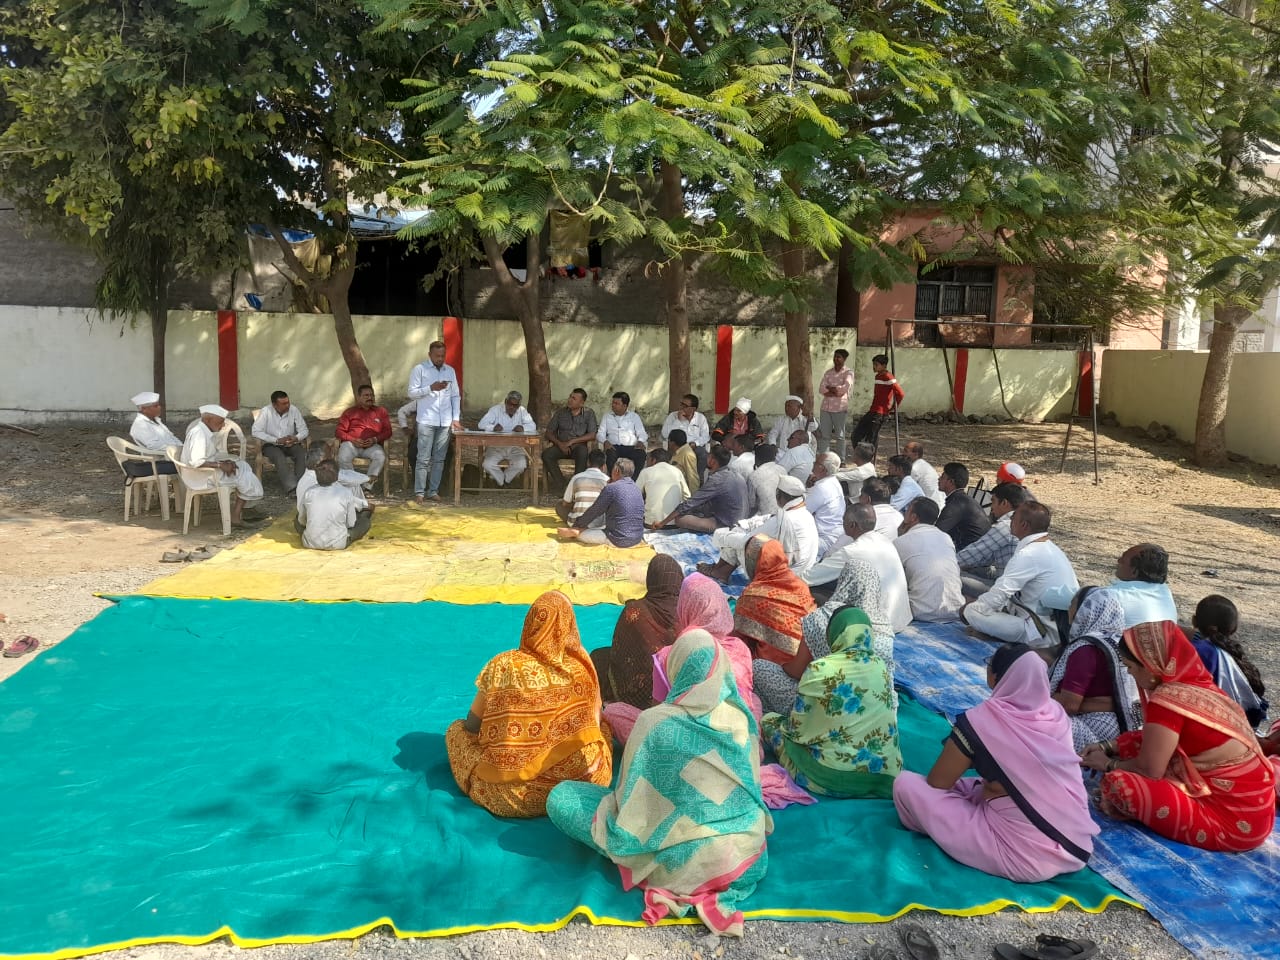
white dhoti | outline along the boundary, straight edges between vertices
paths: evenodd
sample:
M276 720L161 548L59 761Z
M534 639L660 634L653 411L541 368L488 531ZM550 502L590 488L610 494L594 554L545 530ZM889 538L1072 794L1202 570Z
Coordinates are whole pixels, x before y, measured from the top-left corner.
M228 474L218 470L216 477L217 485L233 486L238 496L245 501L254 501L262 499L264 493L262 485L251 467L243 460L235 460L236 470L235 474ZM204 489L213 489L210 485Z
M522 447L502 447L500 448L487 448L482 463L483 470L500 485L505 485L510 483L515 479L527 468L528 460ZM507 467L503 468L498 465L502 460L507 460Z
M720 559L737 567L742 565L745 546L750 539L759 533L766 532L765 527L772 516L758 515L743 520L731 527L718 528L712 534L712 543L720 552ZM777 536L775 527L773 535Z

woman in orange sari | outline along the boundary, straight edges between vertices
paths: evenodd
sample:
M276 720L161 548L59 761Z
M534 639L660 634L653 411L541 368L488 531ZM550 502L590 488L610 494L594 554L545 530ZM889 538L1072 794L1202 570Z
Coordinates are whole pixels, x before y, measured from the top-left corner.
M474 802L498 816L530 818L544 815L548 793L558 782L573 780L609 786L612 775L612 738L607 726L602 726L600 689L595 669L580 640L571 603L562 593L550 590L535 601L526 616L519 649L498 654L486 665L476 680L477 693L466 719L453 722L444 735L450 767L459 786Z
M1276 803L1275 772L1264 756L1240 706L1215 685L1191 643L1173 622L1142 623L1124 632L1120 657L1138 685L1143 701L1144 728L1085 748L1081 763L1102 773L1101 809L1110 816L1138 821L1165 838L1213 851L1244 852L1262 845L1273 830Z
M816 607L807 585L790 569L785 551L779 541L761 535L752 539L743 551L751 580L736 603L734 617L734 631L737 636L753 643L753 652L756 657L782 664L790 662L799 650L802 638L802 619Z

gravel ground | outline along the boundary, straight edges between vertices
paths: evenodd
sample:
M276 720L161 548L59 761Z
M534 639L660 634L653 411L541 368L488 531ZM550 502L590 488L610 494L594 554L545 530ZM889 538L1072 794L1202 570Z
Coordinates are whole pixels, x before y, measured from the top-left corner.
M1146 539L1163 544L1172 554L1170 583L1185 618L1202 596L1216 591L1230 596L1242 610L1241 638L1268 682L1280 683L1280 642L1268 628L1280 612L1271 588L1280 580L1280 469L1242 462L1215 472L1191 467L1184 445L1155 443L1130 432L1104 429L1099 445L1102 483L1093 485L1088 434L1075 433L1064 474L1057 472L1065 429L1062 425L903 423L902 439L921 439L934 466L955 459L990 477L1001 460L1014 459L1028 468L1032 490L1055 510L1053 535L1075 562L1082 583L1106 583L1122 550ZM239 530L224 542L211 519L184 539L179 525L152 515L122 524L119 474L98 428L44 426L34 438L0 428L0 528L6 548L0 554L0 640L28 633L55 645L108 604L94 594L124 594L173 569L158 558L173 547L230 546L253 533ZM845 959L864 956L876 945L898 947L898 921L886 924L752 922L742 942L718 941L694 925L646 929L591 926L577 921L551 934L498 930L447 938L399 941L385 928L353 941L263 948L254 954L268 960L300 958L460 957L469 960L518 956L557 960L605 957L634 960L652 957ZM948 958L988 958L996 941L1027 945L1041 932L1094 939L1106 957L1174 960L1190 956L1144 912L1117 905L1096 916L1069 909L1046 916L1010 911L979 918L956 918L918 910L907 919L928 928ZM212 960L241 952L222 940L203 947L164 945L119 951L114 956L185 960ZM290 508L268 475L266 508L273 513ZM0 659L0 681L31 660ZM486 493L468 503L509 503ZM882 439L882 453L894 445L891 428ZM401 496L398 467L392 496Z

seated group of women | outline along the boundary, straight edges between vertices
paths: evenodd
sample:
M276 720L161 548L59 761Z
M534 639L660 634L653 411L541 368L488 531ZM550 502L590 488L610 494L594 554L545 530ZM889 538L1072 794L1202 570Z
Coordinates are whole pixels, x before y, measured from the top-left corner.
M1187 636L1173 623L1143 624L1125 631L1119 605L1106 589L1083 589L1072 604L1070 638L1053 664L1019 643L1000 646L988 663L989 699L960 716L928 776L902 771L892 673L893 635L873 567L856 559L847 565L830 600L819 607L789 569L781 545L765 537L745 552L751 582L732 613L718 583L697 573L685 578L675 560L659 554L649 565L646 597L626 603L609 646L585 653L568 598L553 590L530 607L518 650L501 653L482 669L469 715L449 727L445 742L457 785L477 803L499 816L549 816L565 833L602 853L619 867L625 888L643 888L648 922L694 910L714 931L741 934L740 903L764 874L772 822L761 777L765 744L796 786L829 797L892 797L903 825L933 838L953 858L990 873L1029 883L1079 869L1088 861L1096 833L1081 765L1102 773L1097 800L1104 814L1141 822L1163 836L1213 850L1248 850L1265 841L1276 815L1275 772L1241 707L1218 688ZM1197 611L1197 641L1226 634ZM625 745L614 780L615 740ZM1240 660L1219 644L1221 662Z

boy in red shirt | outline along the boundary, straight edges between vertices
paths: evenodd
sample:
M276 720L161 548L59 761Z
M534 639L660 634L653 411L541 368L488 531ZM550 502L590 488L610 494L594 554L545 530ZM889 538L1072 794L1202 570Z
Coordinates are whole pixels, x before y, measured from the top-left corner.
M873 357L872 362L875 373L872 401L868 412L864 414L855 428L851 442L854 446L862 442L868 442L874 447L878 447L878 439L881 427L885 418L904 399L904 392L893 375L888 370L888 356L881 354Z

